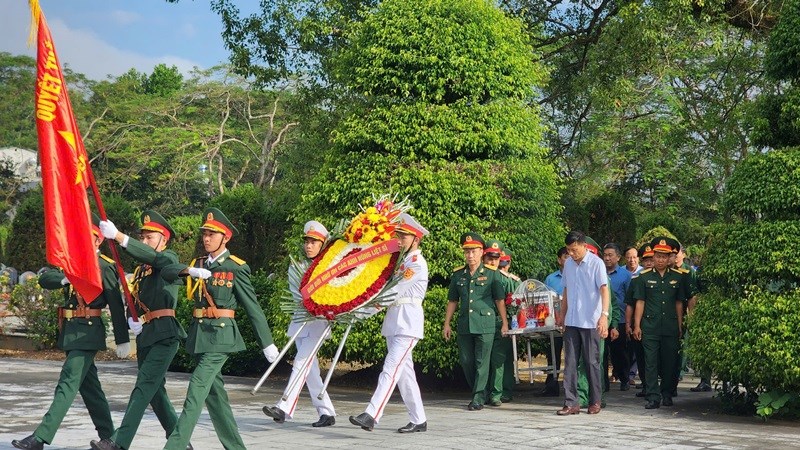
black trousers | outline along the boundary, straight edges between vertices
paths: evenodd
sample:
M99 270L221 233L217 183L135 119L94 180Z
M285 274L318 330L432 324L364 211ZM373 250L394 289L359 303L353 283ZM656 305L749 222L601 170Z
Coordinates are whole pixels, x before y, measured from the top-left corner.
M619 335L617 339L612 341L610 337L606 338L606 348L609 350L605 352L603 364L603 381L605 389L609 389L609 380L608 376L609 360L613 366L613 374L618 380L624 384L629 383L629 374L631 364L628 353L628 338L626 332L626 323L620 323L617 327Z

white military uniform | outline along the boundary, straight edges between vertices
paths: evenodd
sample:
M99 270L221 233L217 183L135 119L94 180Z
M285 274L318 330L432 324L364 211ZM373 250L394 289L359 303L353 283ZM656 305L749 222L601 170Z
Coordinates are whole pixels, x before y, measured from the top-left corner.
M304 383L308 388L312 402L319 416L325 415L336 416L335 411L329 396L326 391L322 399L318 399L318 395L322 391L323 383L320 372L317 354L313 353L315 345L325 332L327 340L330 336L327 320L315 320L307 323L298 336L295 341L297 353L293 362L293 368L284 395L286 399L278 402L275 406L283 411L290 420L293 416ZM311 236L319 239L318 235L320 228L327 238L327 230L319 222L311 221L305 225L304 236ZM303 323L293 320L289 325L287 331L288 336L293 336ZM298 382L294 382L298 378L302 379ZM316 226L317 234L313 233ZM293 386L291 390L287 389Z
M421 424L427 421L413 365L412 351L419 340L423 338L424 315L422 305L428 282L428 266L419 249L407 254L402 264L394 275L400 279L394 288L397 293L396 301L388 307L382 328L382 335L386 337L388 350L382 371L379 377L378 385L365 412L374 418L375 424L379 422L388 401L396 386L398 387L413 424Z

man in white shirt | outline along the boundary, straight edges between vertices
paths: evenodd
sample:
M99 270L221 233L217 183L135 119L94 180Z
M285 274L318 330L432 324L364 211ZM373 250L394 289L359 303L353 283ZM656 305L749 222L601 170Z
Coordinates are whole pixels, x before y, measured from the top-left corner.
M403 213L399 218L399 223L395 231L396 237L405 253L405 258L394 275L398 282L394 289L397 294L396 299L387 309L382 328L382 335L386 337L388 351L377 387L364 413L349 418L350 422L367 431L372 431L382 416L386 405L395 387L399 388L401 395L410 417L410 422L397 430L401 433L423 432L427 430L427 421L413 365L412 352L418 341L423 338L424 317L422 304L427 289L428 279L428 266L418 247L422 238L430 233L410 215Z
M563 276L562 310L558 320L559 324L564 326L564 378L565 400L564 407L556 413L562 415L578 414L580 410L577 389L578 373L577 375L578 358L582 358L587 369L590 391L588 414L598 414L601 409L601 399L600 340L605 338L608 334L610 299L605 265L599 257L589 252L586 246L586 237L581 231L571 231L564 239L570 258L565 262Z

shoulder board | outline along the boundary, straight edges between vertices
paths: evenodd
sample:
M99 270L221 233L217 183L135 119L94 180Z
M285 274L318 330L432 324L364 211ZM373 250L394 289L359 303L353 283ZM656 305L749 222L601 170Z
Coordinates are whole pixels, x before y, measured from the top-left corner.
M496 271L497 269L497 267L492 265L484 265L485 268L491 270Z
M101 254L100 257L107 262L113 264L115 263L113 259L103 254Z
M515 281L521 281L521 278L518 276L514 274L510 274L511 279L513 279Z
M645 274L650 272L654 269L644 269L638 273L641 275L642 274Z
M465 266L463 265L458 267L457 267L452 270L453 272L457 272L465 268Z
M684 269L679 269L671 268L671 271L682 274L688 273L689 272Z
M246 263L245 261L238 257L233 255L230 255L228 259L229 259L239 265L245 265Z

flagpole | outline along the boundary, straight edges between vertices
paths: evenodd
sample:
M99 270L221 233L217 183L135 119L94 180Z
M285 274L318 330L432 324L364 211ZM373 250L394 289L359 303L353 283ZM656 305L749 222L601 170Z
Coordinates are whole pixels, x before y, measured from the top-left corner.
M113 239L108 239L111 251L124 293L129 312L134 321L139 321L139 317L136 310L121 261L117 247L117 242ZM86 170L89 181L98 211L101 220L107 220L106 214L95 179L91 165L87 163Z

